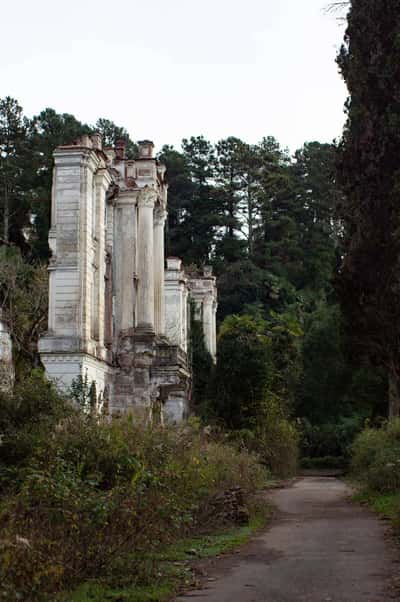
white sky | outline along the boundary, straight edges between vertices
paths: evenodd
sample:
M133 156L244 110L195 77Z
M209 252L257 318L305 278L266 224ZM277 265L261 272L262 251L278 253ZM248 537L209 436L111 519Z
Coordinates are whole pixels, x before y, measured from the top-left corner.
M340 135L344 120L343 105L347 93L336 68L335 57L342 40L344 29L333 16L324 13L328 0L120 0L16 0L1 4L0 96L10 95L18 99L29 117L47 107L73 114L82 121L94 123L98 117L106 117L127 128L133 139L151 138L158 146L168 143L179 147L181 138L202 134L213 142L231 135L253 143L270 134L293 151L309 140L329 141Z

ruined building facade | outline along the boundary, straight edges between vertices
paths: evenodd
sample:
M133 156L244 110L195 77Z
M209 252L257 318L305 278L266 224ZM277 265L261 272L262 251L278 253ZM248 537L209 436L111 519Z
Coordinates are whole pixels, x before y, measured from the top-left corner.
M83 137L72 145L58 147L55 151L52 200L52 218L49 240L52 255L49 267L49 312L48 331L39 342L41 358L49 376L67 390L78 376L95 383L100 406L106 400L112 412L122 412L134 407L151 409L158 403L173 420L181 420L187 415L191 383L189 355L189 335L190 311L194 311L203 322L206 345L215 359L216 352L215 340L216 288L215 279L207 269L201 277L189 278L182 269L181 260L174 258L164 259L164 230L167 213L167 187L164 168L153 156L153 144L149 141L139 142L139 159L126 160L124 141L117 143L116 148L102 148L101 136L95 135Z

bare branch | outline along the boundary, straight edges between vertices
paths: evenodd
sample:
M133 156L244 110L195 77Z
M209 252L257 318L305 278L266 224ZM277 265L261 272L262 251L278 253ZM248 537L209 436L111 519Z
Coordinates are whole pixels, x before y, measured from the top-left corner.
M326 7L323 12L330 13L336 13L343 10L348 8L350 4L350 1L348 0L349 1L333 2L326 6Z
M332 2L326 6L324 10L325 14L332 14L339 15L335 18L340 21L346 21L345 11L350 7L350 0L346 0L348 1Z

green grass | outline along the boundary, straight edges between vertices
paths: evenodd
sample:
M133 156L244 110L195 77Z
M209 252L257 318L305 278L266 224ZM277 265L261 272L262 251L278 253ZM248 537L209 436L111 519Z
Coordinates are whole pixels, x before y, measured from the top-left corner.
M225 531L212 535L200 536L187 539L169 547L165 552L161 553L159 559L163 561L170 561L187 560L194 557L201 558L205 558L219 555L233 550L247 541L254 532L266 524L266 517L260 515L250 521L248 525Z
M234 550L245 543L254 533L265 525L272 514L268 511L253 518L248 525L227 530L214 534L188 538L169 546L163 550L153 554L146 559L141 557L140 561L143 566L147 559L153 570L146 576L142 575L140 581L148 581L147 585L138 584L136 570L136 584L134 575L135 557L131 556L123 560L126 574L124 586L116 587L112 585L112 578L101 581L86 582L73 591L64 593L57 599L61 602L162 602L168 600L182 588L194 584L194 576L191 567L193 560L217 556ZM129 584L129 565L132 571L132 580Z
M377 513L385 518L387 518L393 522L394 526L398 526L400 511L400 492L394 493L381 493L364 489L359 491L353 496L353 500L359 503L368 505L370 507Z
M73 592L65 594L59 599L68 602L104 602L108 601L121 602L159 602L169 599L175 590L172 584L158 584L154 586L143 587L131 586L133 587L115 588L110 587L105 584L95 583L86 583Z

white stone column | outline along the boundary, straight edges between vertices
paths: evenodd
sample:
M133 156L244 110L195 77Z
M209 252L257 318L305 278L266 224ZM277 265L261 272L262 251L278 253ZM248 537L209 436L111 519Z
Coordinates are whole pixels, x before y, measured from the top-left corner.
M110 201L112 202L107 202L106 209L106 247L108 251L112 251L113 247L114 231L114 209L115 201Z
M52 198L52 227L49 233L49 243L52 250L52 256L49 267L50 277L50 291L49 332L39 339L39 351L48 375L63 387L68 388L76 377L88 375L89 382L96 381L97 392L101 394L112 375L112 368L103 361L107 359L103 345L102 324L104 301L101 291L104 287L105 236L104 211L106 180L111 181L112 175L108 171L104 157L100 150L99 136L85 137L75 144L57 148L54 154L56 168L54 174Z
M136 254L137 250L136 237L136 195L130 191L120 193L116 201L116 206L114 210L114 241L113 260L114 282L115 304L115 323L116 335L122 330L132 329L135 324L135 302L136 304L134 279L136 271Z
M99 341L100 349L104 347L105 309L105 271L106 267L105 244L105 230L106 226L105 221L106 192L111 182L111 177L106 169L100 169L95 176L96 198L96 212L95 235L97 242L96 256L95 261L97 265L97 271L96 286L93 311L95 315L93 320L94 328L94 338Z
M217 303L214 298L213 304L212 319L212 355L214 360L216 359L217 351L217 334L216 319L217 307Z
M49 278L49 290L48 297L49 295L48 318L48 331L52 333L55 331L56 325L56 316L55 312L56 308L55 287L56 266L55 265L55 257L50 259L48 270Z
M106 269L105 276L106 280L105 285L105 331L104 335L105 339L105 345L109 350L112 345L114 332L114 307L113 292L115 288L115 280L113 267L114 245L114 207L115 203L112 199L111 201L106 201L106 231L105 235L106 255Z
M182 314L183 288L185 285L185 279L181 268L182 264L182 259L170 257L167 260L167 268L165 274L165 333L170 342L183 348L182 331Z
M137 327L139 331L154 332L154 264L153 253L154 249L153 214L155 204L157 200L157 192L153 189L146 187L139 193L138 200L138 216L137 273L138 277L137 316Z
M93 268L93 262L94 258L93 249L93 213L96 201L95 194L95 189L93 185L94 179L94 173L97 166L95 162L95 155L92 153L88 153L81 163L81 196L79 240L80 282L80 323L79 333L86 347L92 336L92 316L93 304L92 304L94 279Z
M203 328L205 344L207 349L212 356L213 354L213 299L210 295L206 295L203 301Z
M167 212L161 207L156 207L154 214L154 252L153 256L154 262L154 325L156 334L165 335L165 315L164 292L165 263L164 256L164 229Z
M187 286L187 283L185 283L183 293L183 308L182 331L182 347L185 352L187 352L188 345L189 331L189 322L190 318L188 305L189 307L189 294Z

